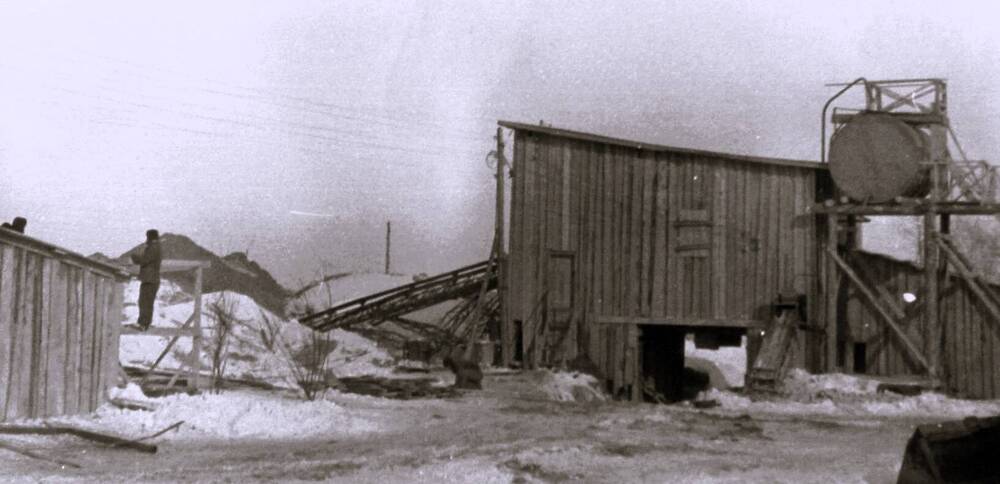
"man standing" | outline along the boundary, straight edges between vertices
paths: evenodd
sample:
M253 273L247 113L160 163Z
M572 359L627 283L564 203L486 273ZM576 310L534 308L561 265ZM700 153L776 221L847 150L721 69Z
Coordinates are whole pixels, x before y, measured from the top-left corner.
M132 261L140 266L139 279L141 283L138 302L139 314L137 325L144 332L151 324L155 298L160 282L160 269L162 258L158 230L151 229L146 232L146 241L145 246L141 254L131 254Z

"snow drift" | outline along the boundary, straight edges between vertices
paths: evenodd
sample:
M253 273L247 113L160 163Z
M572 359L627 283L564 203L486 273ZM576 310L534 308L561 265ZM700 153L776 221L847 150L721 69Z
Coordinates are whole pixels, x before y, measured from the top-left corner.
M131 383L125 388L112 388L111 396L146 402L156 408L152 411L122 409L106 404L90 415L50 419L49 422L64 422L81 427L133 436L152 434L179 421L184 422L178 431L165 434L162 439L245 438L294 438L324 435L355 435L380 430L373 420L331 401L324 400L306 401L269 392L229 391L218 394L205 393L198 395L177 394L158 398L147 398L136 384Z
M283 387L293 387L288 350L302 347L308 340L312 331L296 322L287 320L261 307L251 297L228 291L203 294L202 301L202 326L204 334L204 346L201 358L203 371L208 371L211 366L210 352L219 327L217 309L229 315L234 324L224 347L226 359L223 375L227 377L260 381ZM393 364L393 358L375 343L357 334L341 330L334 330L325 334L336 343L326 362L327 367L335 376L388 375ZM193 298L174 283L165 280L158 294L153 319L153 327L177 327L182 325L192 313L194 306ZM123 365L149 367L166 346L170 338L144 334L121 336L119 359ZM164 369L176 369L192 361L190 338L182 337L158 367ZM135 280L126 287L123 324L133 323L138 317L137 299L139 283Z
M937 393L928 392L915 396L904 396L887 392L878 392L878 381L870 378L841 374L828 374L814 375L800 369L791 369L783 381L782 394L779 398L756 400L740 394L713 388L699 395L699 400L717 400L723 409L753 412L808 415L813 414L859 416L881 416L955 418L970 416L987 416L1000 414L1000 400L976 401L953 398Z

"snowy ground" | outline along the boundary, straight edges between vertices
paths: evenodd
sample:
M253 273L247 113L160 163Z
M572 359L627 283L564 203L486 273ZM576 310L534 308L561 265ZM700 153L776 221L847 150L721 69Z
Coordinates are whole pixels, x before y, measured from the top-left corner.
M41 455L79 464L79 470L0 449L0 472L5 481L126 482L171 481L212 482L222 481L447 482L683 482L894 483L906 441L917 424L964 417L1000 414L1000 401L972 402L932 394L910 397L878 393L875 381L844 375L815 375L793 370L784 383L784 398L753 399L728 388L741 387L746 361L742 347L700 351L688 343L686 363L709 374L713 387L698 397L720 403L714 408L700 411L688 403L670 406L613 402L603 396L594 377L575 373L488 371L482 391L470 391L457 398L399 401L327 391L318 401L304 402L294 390L230 390L220 394L176 395L148 400L135 386L114 390L117 395L150 403L153 411L125 410L106 405L91 415L49 420L134 438L146 436L182 420L180 428L150 440L161 448L155 456L108 448L72 437L0 436L0 441ZM351 333L338 334L341 362L333 364L340 373L391 375L392 363L372 342ZM280 380L281 361L267 359L261 346L236 346L243 356L230 373ZM167 287L157 314L158 326L188 317L190 304L175 288ZM122 362L149 363L154 343L133 342L123 349ZM205 298L235 298L237 314L248 319L261 311L250 301L220 292ZM426 375L450 385L452 376L434 369ZM289 329L289 339L304 335L299 329ZM240 337L252 341L253 325Z
M294 321L284 320L257 305L251 298L234 292L222 291L203 295L202 325L204 332L205 349L201 357L203 370L207 372L211 365L210 352L214 344L217 325L215 307L225 308L238 321L225 345L226 359L224 373L227 377L258 380L284 387L294 387L289 366L289 349L299 348L312 332ZM326 364L336 376L387 375L392 372L393 358L373 342L351 332L335 330L327 334L337 343ZM174 327L182 325L192 313L194 305L192 298L173 283L165 280L158 293L154 314L153 327ZM119 358L123 365L147 367L153 363L165 347L170 338L146 334L130 334L121 337ZM191 361L191 338L184 337L180 339L160 364L160 369L176 369ZM134 323L138 315L137 300L139 284L134 281L126 288L123 324ZM269 345L263 335L269 327L273 328L274 341Z
M703 411L684 405L671 406L622 403L589 398L589 379L581 375L541 372L487 374L484 391L472 391L454 399L397 401L330 392L319 402L299 401L279 392L233 391L217 395L152 398L158 409L152 412L102 408L95 416L68 419L76 425L114 430L120 434L137 438L184 419L181 429L151 440L161 447L156 456L110 449L74 438L0 436L1 440L44 455L80 464L78 470L0 450L0 468L10 480L96 482L198 481L471 482L552 482L575 480L590 482L894 482L905 443L915 425L964 413L983 414L998 411L997 402L963 402L940 397L906 397L856 413L839 412L837 403L753 402ZM799 374L792 376L804 396L872 400L867 383L840 376L820 377Z

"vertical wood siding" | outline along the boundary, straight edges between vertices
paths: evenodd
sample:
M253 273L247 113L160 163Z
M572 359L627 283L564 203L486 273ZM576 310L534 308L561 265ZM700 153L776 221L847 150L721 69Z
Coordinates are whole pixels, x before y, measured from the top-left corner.
M118 361L118 336L123 287L113 276L62 259L56 254L50 254L0 240L0 421L92 412L102 403L107 389L117 375Z
M961 279L953 276L948 278L942 286L940 308L943 327L942 361L946 386L951 393L970 398L1000 398L1000 325L1000 321L994 321L975 295ZM845 310L841 324L849 334L843 335L848 343L865 343L868 374L889 376L921 373L919 367L907 359L905 350L863 296L852 285L842 289L841 296ZM907 316L902 328L918 348L923 348L925 319L921 316L923 300L924 275L921 269L909 263L895 260L884 256L857 251L851 254L852 267L860 268L868 280L885 288L904 309ZM905 304L901 296L908 291L918 298L912 304Z
M740 161L720 156L664 151L651 151L600 142L515 130L511 211L508 308L510 321L505 333L505 357L511 360L514 341L512 320L522 321L525 353L529 365L542 363L541 338L535 342L536 334L544 333L542 311L535 310L547 288L547 268L552 251L573 252L575 268L574 299L579 307L575 328L557 336L564 345L559 354L570 360L582 350L601 368L615 392L630 385L635 393L639 371L638 327L595 323L594 315L767 320L770 305L781 289L813 295L816 281L815 221L805 208L814 202L815 170L810 168Z

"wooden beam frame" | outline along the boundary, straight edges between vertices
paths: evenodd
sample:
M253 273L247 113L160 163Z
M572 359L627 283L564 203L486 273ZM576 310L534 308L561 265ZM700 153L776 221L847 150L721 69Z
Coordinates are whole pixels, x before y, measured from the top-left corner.
M694 327L742 328L766 328L767 321L748 319L708 318L686 318L664 317L636 317L601 315L594 315L594 321L598 324L623 325L648 325Z
M123 330L120 335L172 336L172 338L150 368L145 376L140 382L141 387L176 343L179 338L186 336L192 338L192 351L195 360L188 372L188 385L197 390L204 387L204 383L201 373L202 366L201 357L203 342L203 334L201 325L202 307L203 272L204 268L210 267L210 262L206 261L168 259L163 261L161 265L161 272L171 272L194 271L194 297L192 313L182 326L171 328L159 328L151 326L144 332L133 330ZM168 385L168 389L174 385L183 371L179 367Z
M951 263L958 271L974 294L981 299L995 321L1000 322L1000 305L995 295L988 289L989 285L981 285L982 278L972 271L967 260L949 241L947 242L942 238L938 238L937 241L943 252Z
M191 271L199 268L206 269L211 267L211 261L171 259L165 259L161 261L160 273L182 272ZM134 276L139 273L139 265L129 265L127 271Z
M884 307L881 300L864 282L837 253L835 249L827 247L826 252L828 256L835 264L855 285L869 301L903 345L914 360L925 370L929 369L927 361L924 356L917 348L901 328L896 320Z
M808 208L809 213L820 214L855 215L924 215L932 210L929 204L914 200L910 203L876 204L869 205L855 204L845 204L839 205L831 203L823 203L815 204ZM934 206L933 211L939 214L970 215L991 215L1000 214L1000 203L982 203L959 202L955 203L939 203Z

